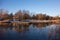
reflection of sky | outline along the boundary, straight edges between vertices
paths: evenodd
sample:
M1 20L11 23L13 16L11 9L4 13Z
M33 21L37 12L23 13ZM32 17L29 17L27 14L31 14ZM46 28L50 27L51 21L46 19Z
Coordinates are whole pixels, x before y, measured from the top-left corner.
M59 34L60 26L60 25L56 24L58 25L55 24L54 25L50 25L48 28L48 32L49 38L51 40L59 40L60 32Z
M48 15L60 15L59 12L60 14L60 0L0 0L0 8L3 8L9 10L9 11L15 13L17 10L21 10L19 9L24 10L25 9L26 10L30 10L28 11L35 13L33 12L40 13L38 12L42 13L46 13Z
M19 31L16 30L16 28L18 28L18 29L22 29L17 26L17 27L13 27L10 29L9 27L7 29L2 28L2 30L1 30L2 32L0 33L1 36L0 37L3 35L4 38L9 38L10 40L13 40L14 39L15 40L15 39L19 39L22 40L23 39L29 40L30 38L31 40L48 40L49 37L51 40L60 37L58 36L59 35L59 32L58 32L60 27L60 25L50 25L45 27L37 27L37 26L35 26L33 27L33 25L31 25L27 27L26 28L30 29L27 31L27 30L24 30L25 29L25 26L23 27L23 30ZM20 27L22 27L21 25ZM3 31L2 30L3 30ZM2 35L1 34L2 34ZM5 36L6 36L6 37Z

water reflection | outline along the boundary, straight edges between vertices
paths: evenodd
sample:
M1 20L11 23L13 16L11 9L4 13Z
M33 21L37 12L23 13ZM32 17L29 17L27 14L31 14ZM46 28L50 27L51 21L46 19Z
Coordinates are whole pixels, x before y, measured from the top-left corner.
M60 24L55 24L45 23L47 24L41 23L36 23L38 24L35 23L33 24L23 24L25 25L21 24L12 25L14 24L12 24L0 25L0 37L2 40L6 40L4 39L9 40L60 40Z
M49 37L48 35L49 40L60 40L60 30L59 32L60 28L60 23L59 25L57 24L58 25L54 24L56 25L51 25L48 32Z
M52 24L48 23L34 23L33 26L34 27L40 28L41 27L45 27Z

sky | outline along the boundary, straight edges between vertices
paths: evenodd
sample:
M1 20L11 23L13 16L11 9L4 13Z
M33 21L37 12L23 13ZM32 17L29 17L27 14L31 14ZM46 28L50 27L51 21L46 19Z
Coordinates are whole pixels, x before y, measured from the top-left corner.
M60 0L0 0L0 9L5 9L9 11L9 13L13 12L14 13L18 11L19 10L27 10L32 14L36 14L41 13L46 14L52 16L57 16L55 15L60 16Z

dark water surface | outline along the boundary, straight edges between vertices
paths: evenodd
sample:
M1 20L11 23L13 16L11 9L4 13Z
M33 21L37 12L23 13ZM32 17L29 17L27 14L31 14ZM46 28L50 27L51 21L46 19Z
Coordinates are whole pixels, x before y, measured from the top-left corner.
M1 24L0 29L0 40L60 40L60 24L43 24L37 23L39 24L33 24L23 25L19 25L11 26L13 25L9 26L5 25L3 27Z

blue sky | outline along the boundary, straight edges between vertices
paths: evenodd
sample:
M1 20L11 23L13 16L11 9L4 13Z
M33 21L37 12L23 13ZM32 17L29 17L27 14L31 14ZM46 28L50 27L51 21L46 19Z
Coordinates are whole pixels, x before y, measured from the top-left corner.
M41 13L53 16L59 15L60 17L60 0L0 0L0 9L3 8L1 9L5 9L9 11L9 12L13 12L14 13L21 9L22 10L28 10L33 13L38 14L36 13Z

